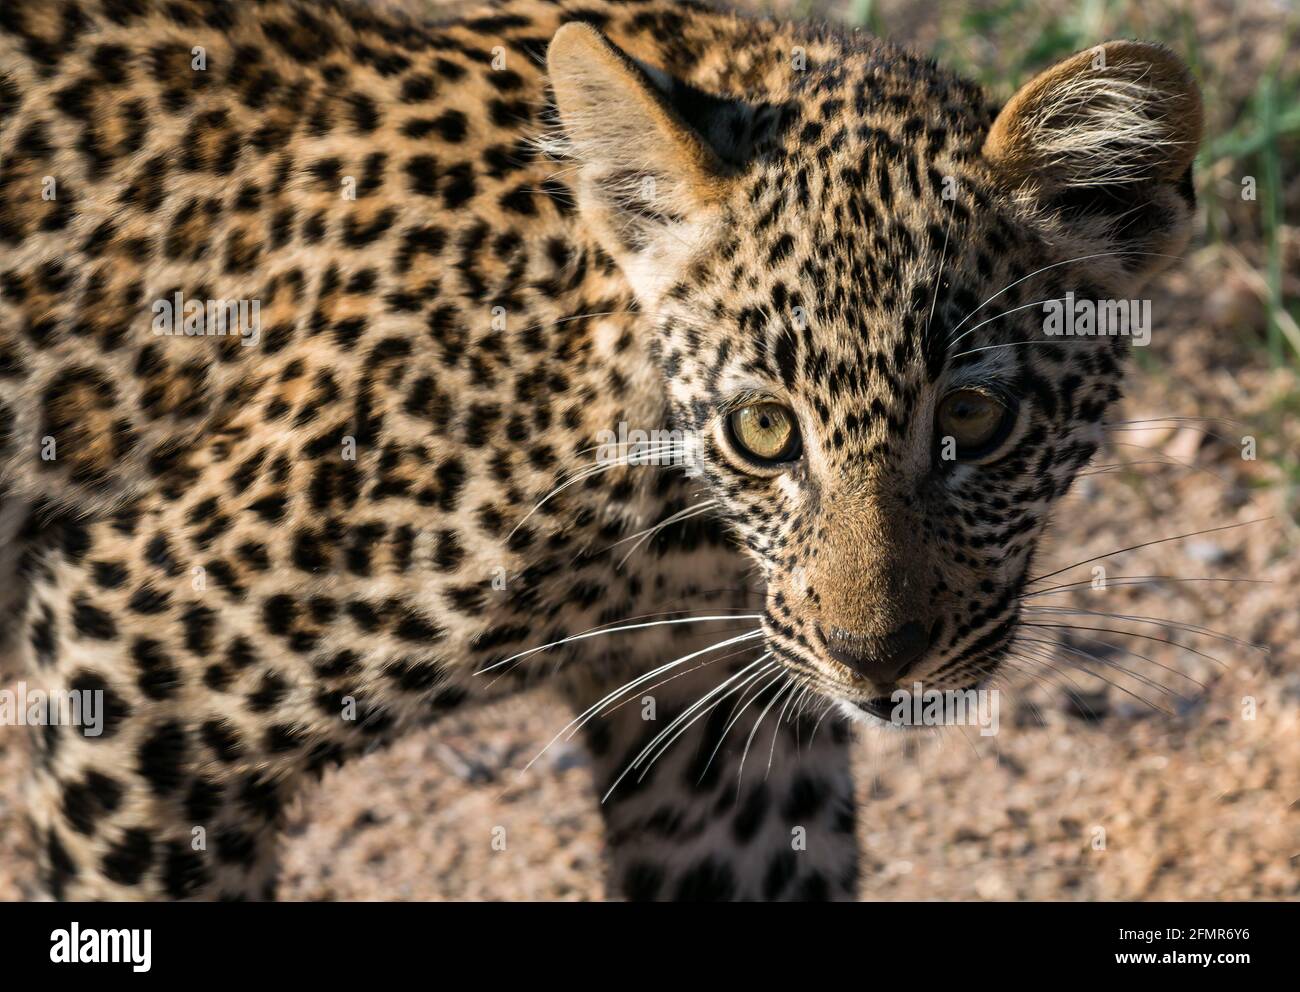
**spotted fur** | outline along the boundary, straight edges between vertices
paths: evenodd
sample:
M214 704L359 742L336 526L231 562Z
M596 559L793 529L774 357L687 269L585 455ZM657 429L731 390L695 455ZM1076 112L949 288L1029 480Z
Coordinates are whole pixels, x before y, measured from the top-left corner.
M858 881L845 717L892 687L857 664L910 623L927 635L907 681L966 688L992 676L1016 631L1018 596L1052 507L1096 448L1102 414L1119 393L1123 340L1041 341L1039 300L1130 296L1186 238L1200 104L1182 65L1156 47L1115 42L1047 71L1004 108L932 63L859 34L742 18L689 3L510 0L440 25L401 21L340 2L185 0L9 0L0 11L0 553L10 615L7 658L32 688L101 690L108 718L99 738L60 725L42 732L27 798L49 894L69 898L263 898L273 894L276 832L286 801L310 774L456 708L550 678L583 710L657 665L754 633L627 690L631 702L585 724L607 817L613 889L635 899L852 898ZM996 456L956 465L935 457L934 405L959 384L994 391L1017 415ZM779 471L742 464L725 439L726 411L756 394L780 397L800 418L804 457ZM175 297L260 301L260 337L157 336L152 305ZM621 424L701 438L700 472L595 462L596 438ZM629 541L675 513L682 517L627 555ZM621 622L635 629L531 649ZM657 735L681 714L700 716L671 741Z

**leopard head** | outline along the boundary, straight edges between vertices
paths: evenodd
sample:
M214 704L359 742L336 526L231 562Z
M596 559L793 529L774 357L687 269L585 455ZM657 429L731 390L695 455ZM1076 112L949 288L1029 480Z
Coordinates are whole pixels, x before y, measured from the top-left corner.
M1119 395L1125 354L1142 336L1141 288L1186 245L1193 211L1191 168L1202 130L1199 92L1182 62L1158 45L1114 41L1077 54L1031 80L1000 110L978 89L928 62L870 41L767 73L765 87L744 97L712 93L626 53L588 25L561 28L549 50L549 70L585 222L622 269L655 330L648 348L661 371L675 425L698 438L704 470L722 513L766 580L764 629L773 655L853 713L879 716L898 688L967 689L995 674L1015 637L1035 550L1053 509L1099 445L1104 414ZM1083 333L1073 314L1118 302L1131 320L1127 332Z

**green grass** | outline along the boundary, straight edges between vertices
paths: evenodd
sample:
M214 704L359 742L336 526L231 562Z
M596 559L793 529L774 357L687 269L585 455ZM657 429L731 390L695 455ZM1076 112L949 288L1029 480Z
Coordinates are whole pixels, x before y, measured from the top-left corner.
M1262 273L1267 287L1266 312L1266 349L1273 364L1300 361L1300 339L1294 329L1300 309L1295 300L1287 300L1283 290L1284 245L1281 237L1287 209L1284 160L1295 161L1300 152L1300 69L1282 67L1280 58L1259 78L1245 110L1231 128L1210 140L1197 160L1201 170L1217 170L1240 180L1253 175L1257 184L1259 235L1263 257ZM1222 227L1212 208L1207 229L1217 236ZM1296 24L1291 23L1282 50L1288 52Z
M848 20L853 26L863 28L877 35L882 34L882 26L880 21L879 6L876 0L852 0Z

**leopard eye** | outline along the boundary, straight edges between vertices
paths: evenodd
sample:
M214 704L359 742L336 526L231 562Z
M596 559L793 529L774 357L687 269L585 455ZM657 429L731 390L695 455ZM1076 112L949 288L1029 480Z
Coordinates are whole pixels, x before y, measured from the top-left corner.
M959 389L950 393L941 400L936 413L936 433L940 440L941 452L944 439L952 438L955 445L956 460L968 460L983 457L995 450L1008 434L1013 420L1011 411L1004 405L985 393L971 389Z
M772 402L758 402L731 412L727 421L732 442L744 456L761 463L789 462L799 456L800 440L794 414L788 407Z

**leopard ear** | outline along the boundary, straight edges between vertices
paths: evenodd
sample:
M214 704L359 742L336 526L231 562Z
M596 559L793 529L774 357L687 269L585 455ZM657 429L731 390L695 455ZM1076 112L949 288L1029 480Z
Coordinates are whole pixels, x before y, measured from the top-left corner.
M704 135L728 115L729 102L701 93L662 72L638 62L586 23L572 22L559 28L548 49L548 69L562 132L551 148L560 155L577 161L578 207L643 296L662 292L716 214L715 208L728 191L732 169ZM684 96L690 104L690 118L676 105Z
M1124 252L1118 259L1126 273L1140 282L1164 266L1187 244L1194 203L1191 169L1202 135L1202 106L1198 88L1184 64L1166 48L1151 44L1116 40L1079 53L1038 75L1014 95L997 117L985 140L982 153L1008 186L1028 194L1059 216L1063 229L1084 249Z

